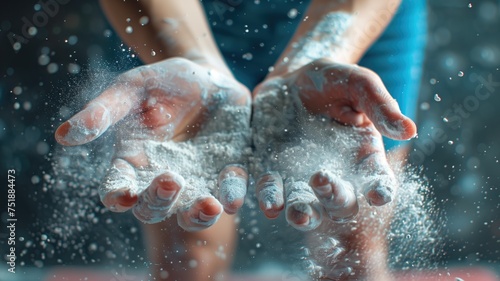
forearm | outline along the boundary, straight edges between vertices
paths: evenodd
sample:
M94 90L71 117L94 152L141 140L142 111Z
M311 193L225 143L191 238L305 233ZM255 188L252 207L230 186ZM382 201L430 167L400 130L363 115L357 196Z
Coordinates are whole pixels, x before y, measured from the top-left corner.
M317 59L330 59L336 62L352 64L357 63L366 51L388 25L399 5L401 0L313 0L301 23L289 44L275 65L275 69L269 76L280 75L294 70Z
M226 73L230 74L216 45L199 2L195 0L172 1L156 0L127 0L123 1L111 0L101 0L101 5L107 17L124 42L134 50L145 63L151 63L172 57L183 57L202 64L206 64Z

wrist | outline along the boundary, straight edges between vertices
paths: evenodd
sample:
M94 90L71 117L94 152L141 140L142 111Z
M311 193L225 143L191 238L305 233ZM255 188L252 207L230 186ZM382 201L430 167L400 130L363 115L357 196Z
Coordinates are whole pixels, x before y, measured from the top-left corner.
M324 62L343 64L354 64L357 62L351 58L351 56L346 52L339 50L319 56L314 56L300 57L292 56L290 57L285 55L277 62L271 71L266 78L269 78L277 76L285 76L292 73L301 68L308 65L313 65L319 62L323 62L319 65L324 65Z
M146 64L150 64L170 59L177 58L184 59L210 69L213 69L230 77L234 78L231 71L227 66L224 60L221 56L216 53L210 52L202 52L195 49L192 49L187 51L179 50L172 50L168 53L157 54L152 58L148 60L143 60Z
M300 26L291 42L275 65L275 70L273 75L292 72L318 59L327 59L341 63L352 63L352 52L351 48L347 48L348 41L346 36L354 21L352 13L340 11L333 11L325 14L318 15L319 20L316 22L308 22Z

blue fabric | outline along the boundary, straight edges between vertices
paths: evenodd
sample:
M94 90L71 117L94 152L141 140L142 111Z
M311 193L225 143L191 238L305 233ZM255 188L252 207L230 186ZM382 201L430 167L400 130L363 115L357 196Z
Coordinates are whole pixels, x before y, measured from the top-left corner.
M242 0L203 0L203 4L217 43L227 63L237 79L251 89L263 80L268 72L268 68L274 64L287 44L301 20L310 1L276 0L246 1ZM418 90L421 78L427 28L426 21L426 0L415 1L405 0L384 33L380 37L366 53L359 64L376 72L382 79L385 85L391 94L398 102L403 113L412 119L416 118L416 106L418 99ZM390 149L402 143L397 141L384 138L385 149ZM294 8L298 14L294 19L288 16L293 13Z
M202 0L203 4L216 41L228 65L237 79L251 90L267 76L269 67L273 66L293 35L310 1L278 0ZM292 9L297 9L297 16L292 20L287 14ZM245 59L244 55L249 53L253 55L251 60Z
M391 94L398 102L402 112L407 116L414 120L416 119L417 106L419 90L421 80L427 29L426 5L425 1L411 1L407 0L403 1L397 13L385 31L378 40L374 43L361 60L359 64L376 72L380 77ZM408 142L396 141L388 138L384 138L384 143L387 150Z

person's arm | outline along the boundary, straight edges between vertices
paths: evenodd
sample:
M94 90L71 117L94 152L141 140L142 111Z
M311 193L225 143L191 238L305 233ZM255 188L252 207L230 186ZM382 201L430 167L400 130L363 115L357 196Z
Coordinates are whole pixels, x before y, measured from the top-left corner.
M190 231L205 229L215 223L223 212L234 214L242 206L247 185L247 172L241 164L245 162L243 156L249 143L250 95L248 89L234 79L225 64L213 41L198 2L194 0L179 1L139 0L125 1L102 1L103 7L115 28L129 46L137 52L146 65L135 68L121 74L98 96L92 100L80 111L59 126L55 133L56 140L62 145L71 146L81 145L93 141L102 135L111 127L115 127L114 152L112 163L100 187L99 192L103 204L112 211L121 212L131 210L139 220L149 223L159 222L173 214L177 214L179 226ZM176 160L181 159L192 162L190 167L159 163L146 151L147 144L168 142L170 146L191 146L190 151L198 151L196 138L216 135L221 130L228 134L234 133L239 136L226 141L232 156L224 157L218 154L222 164L210 163L212 171L204 167L192 168L206 163L202 160L212 156L213 151L204 149L189 155L176 154ZM214 124L221 121L216 116L227 114L228 109L237 109L241 119L235 118L220 128ZM182 189L198 189L196 193L185 192L186 202L173 204ZM227 184L227 178L238 182L239 192L234 193L234 185ZM193 175L192 169L202 170L205 177ZM161 150L164 156L157 159L170 158L168 152ZM221 180L213 186L215 177ZM148 170L146 178L143 169ZM192 183L199 180L199 185Z
M203 65L207 65L227 74L231 75L216 45L199 1L195 0L172 1L156 0L127 0L123 1L113 0L101 0L101 5L108 19L125 43L139 55L143 62L147 64L173 57L182 57Z
M266 137L254 138L256 154L268 161L274 161L270 169L257 183L257 198L264 213L270 218L276 217L283 209L290 225L302 230L309 230L318 226L317 222L323 212L327 221L320 225L317 233L338 239L329 251L344 250L337 261L335 256L312 256L325 271L319 275L325 279L348 280L363 278L371 280L392 280L386 263L387 255L386 231L391 217L390 207L379 209L380 219L375 220L367 203L359 204L357 194L363 194L368 205L381 206L391 202L398 188L398 182L387 160L381 134L396 139L407 139L416 135L416 126L410 119L402 114L397 104L388 92L379 76L371 70L355 65L386 27L401 1L367 0L313 0L294 36L268 76L254 91L253 131ZM269 109L269 104L283 112L284 123L296 127L301 141L319 142L318 150L303 152L302 147L295 149L293 142L283 143L281 134L267 134L272 129L260 127L277 113ZM281 151L295 153L294 157L307 164L296 171L271 159L289 156ZM297 199L292 196L295 187L290 184L298 182L310 186L318 201L306 196ZM353 168L346 175L338 176L328 168L336 165L328 162L337 160L339 151L349 151L340 156L342 162ZM327 116L345 126L340 130L336 122L324 122L303 113L296 104L296 96L308 112ZM358 263L345 263L339 261L350 254L355 253ZM310 165L316 161L311 155L328 155L317 167ZM326 247L325 240L312 239L312 247ZM339 224L334 221L348 221L357 215L357 219L349 223ZM293 178L287 185L286 178L283 185L282 175ZM278 143L278 149L268 149L272 143ZM320 143L332 134L333 138L325 143ZM284 202L291 201L299 207L289 204L285 206ZM322 128L314 131L303 128Z
M313 0L295 34L280 58L276 63L270 76L277 76L297 69L317 59L328 59L337 63L356 64L369 47L378 37L389 23L400 4L401 0L350 0L346 1L336 0Z

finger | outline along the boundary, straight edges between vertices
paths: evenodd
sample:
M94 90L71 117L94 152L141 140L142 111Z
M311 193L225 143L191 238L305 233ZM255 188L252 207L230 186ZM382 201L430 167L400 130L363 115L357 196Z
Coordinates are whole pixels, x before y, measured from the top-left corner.
M330 219L339 222L344 222L352 219L359 211L359 206L352 185L348 182L341 179L326 171L320 171L311 176L309 184L326 211L326 212Z
M355 68L349 77L349 88L356 90L351 96L354 111L365 113L379 131L384 135L393 139L404 140L412 138L416 135L416 125L412 120L401 113L398 103L390 94L383 83L380 77L372 71L365 68Z
M404 140L412 138L416 135L416 126L412 120L402 114L397 103L388 92L379 76L372 71L362 67L345 66L326 62L322 67L315 66L314 70L306 71L304 78L315 86L299 93L301 101L308 110L313 113L324 113L342 123L357 126L361 126L373 122L378 130L384 135L393 139Z
M171 172L167 172L160 175L155 178L147 189L142 192L139 196L138 201L133 210L134 215L140 220L146 223L157 223L164 220L170 213L171 207L177 199L181 189L184 184L184 179L178 174Z
M98 97L87 104L84 109L59 126L55 133L55 138L60 144L68 146L80 145L92 141L104 133L109 127L117 122L127 115L133 107L137 105L139 101L139 88L132 85L126 85L123 83L117 83L106 90Z
M364 132L358 151L356 168L358 181L362 192L370 205L380 206L392 201L395 191L398 186L398 184L394 174L388 162L380 134L376 133L376 129L372 127Z
M264 213L267 218L273 219L279 216L280 212L284 209L284 197L283 182L281 177L278 173L274 172L270 172L262 175L257 183L256 189L256 193L260 208Z
M209 227L215 223L223 212L223 208L219 201L212 197L207 197L205 198L201 198L195 201L190 207L179 210L177 214L178 225L187 231L197 231L205 229Z
M129 163L122 159L116 158L113 163L99 189L99 193L102 203L110 210L114 212L124 212L131 208L136 204L138 197L134 191L137 185L136 180L136 174L134 168Z
M219 200L223 207L226 213L231 214L235 214L242 206L244 202L245 197L247 190L248 174L245 169L239 166L232 165L227 166L220 172L218 180L219 194L218 193Z
M299 230L304 231L312 230L318 227L322 220L322 207L316 197L313 193L309 185L304 182L293 182L285 186L286 192L286 219L291 226Z

